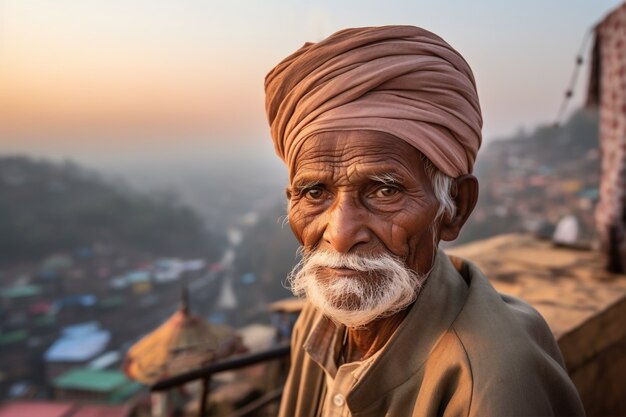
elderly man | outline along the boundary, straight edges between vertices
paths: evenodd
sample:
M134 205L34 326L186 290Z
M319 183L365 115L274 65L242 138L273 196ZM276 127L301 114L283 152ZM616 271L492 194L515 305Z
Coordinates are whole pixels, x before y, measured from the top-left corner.
M585 414L551 332L539 314L521 300L498 294L479 270L470 263L448 257L437 249L439 240L454 240L475 206L479 186L471 171L481 140L482 119L473 75L466 61L441 38L425 30L407 25L343 30L316 44L308 43L277 65L266 77L266 107L276 150L289 167L289 224L302 246L302 261L289 276L293 293L305 296L308 301L293 331L292 362L280 409L281 417L330 416L576 416Z

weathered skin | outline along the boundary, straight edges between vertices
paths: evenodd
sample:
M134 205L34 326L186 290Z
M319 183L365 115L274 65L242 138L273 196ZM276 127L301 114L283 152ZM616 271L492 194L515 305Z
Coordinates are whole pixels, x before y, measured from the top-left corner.
M408 267L420 274L426 274L432 266L439 239L454 240L476 204L478 186L475 176L467 175L457 178L453 191L457 212L453 218L445 216L434 224L439 205L424 167L424 162L414 147L386 133L371 131L339 131L320 133L306 140L296 158L295 170L290 173L291 182L287 189L289 204L289 223L296 237L307 252L313 250L332 250L342 253L374 254L387 252L403 260ZM369 357L382 347L406 315L405 310L394 315L371 322L363 329L349 329L349 343L350 361ZM337 275L359 274L355 271L327 270L327 280ZM391 176L393 180L380 181Z

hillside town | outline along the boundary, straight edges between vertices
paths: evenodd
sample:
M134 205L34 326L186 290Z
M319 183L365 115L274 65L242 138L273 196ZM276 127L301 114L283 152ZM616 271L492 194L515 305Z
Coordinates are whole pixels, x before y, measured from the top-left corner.
M597 116L590 112L579 111L562 127L541 127L531 134L522 134L512 139L490 143L485 149L477 164L477 173L481 186L479 202L461 237L454 244L456 245L502 233L517 232L527 232L546 237L552 237L560 221L566 218L574 218L577 231L576 244L589 246L595 237L594 209L598 199L598 189L600 181L600 152L598 148Z
M130 378L123 370L124 358L131 347L170 318L181 305L181 291L187 289L192 313L216 328L228 327L241 343L241 349L248 351L273 345L281 333L284 339L290 331L268 313L268 303L289 295L281 286L285 273L295 261L294 253L278 254L276 249L293 245L287 234L275 235L272 245L261 245L257 239L264 224L249 220L249 214L238 231L231 230L221 257L164 257L110 244L98 243L55 253L30 262L6 263L0 270L2 289L0 293L0 391L3 398L9 400L53 400L68 404L91 402L117 408L121 417L141 409L150 409L150 398L146 386ZM589 244L593 237L593 209L597 199L599 176L599 158L595 116L581 112L574 115L565 127L540 129L533 135L489 144L479 163L477 173L481 181L481 199L462 241L471 241L501 233L522 231L550 237L561 220L567 216L575 216L579 229L579 244ZM260 258L281 260L270 264L257 262ZM254 213L255 218L262 218L268 214Z

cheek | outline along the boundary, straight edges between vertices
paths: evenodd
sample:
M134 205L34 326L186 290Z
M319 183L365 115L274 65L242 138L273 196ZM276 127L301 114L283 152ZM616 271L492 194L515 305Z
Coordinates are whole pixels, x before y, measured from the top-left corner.
M301 245L310 247L317 243L322 233L322 229L319 225L318 216L307 213L296 205L297 206L290 207L289 212L289 225L294 235Z
M290 203L288 211L288 217L289 221L288 223L295 237L301 245L303 244L302 237L305 222L302 221L302 215L298 209L293 207Z
M383 243L391 253L402 258L406 258L410 252L411 242L415 234L412 230L412 223L410 218L404 214L400 214L384 220L380 222L380 226L376 229L380 230L377 234Z
M378 235L390 251L396 255L404 258L411 257L425 237L430 233L430 228L435 215L435 210L421 210L408 210L404 212L395 214L384 219L379 219Z

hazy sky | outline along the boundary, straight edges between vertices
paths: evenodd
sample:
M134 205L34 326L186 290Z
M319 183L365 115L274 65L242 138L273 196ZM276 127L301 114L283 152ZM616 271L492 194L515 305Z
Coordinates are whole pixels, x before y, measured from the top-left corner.
M575 57L586 32L620 1L616 0L528 0L519 2L497 0L451 1L325 1L107 0L0 0L0 153L19 152L58 156L65 155L81 159L136 158L146 155L197 155L217 149L242 149L243 145L259 145L271 148L264 112L263 77L276 63L307 41L316 41L344 27L392 24L414 24L438 33L464 55L472 67L477 80L485 122L484 133L485 140L512 133L521 126L529 128L554 119L574 66ZM580 103L585 93L586 71L581 76L573 107Z

